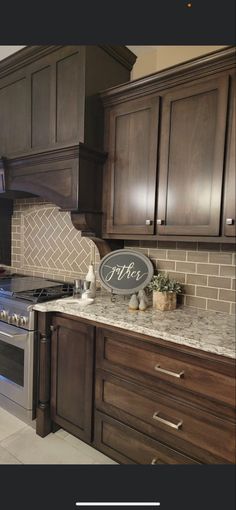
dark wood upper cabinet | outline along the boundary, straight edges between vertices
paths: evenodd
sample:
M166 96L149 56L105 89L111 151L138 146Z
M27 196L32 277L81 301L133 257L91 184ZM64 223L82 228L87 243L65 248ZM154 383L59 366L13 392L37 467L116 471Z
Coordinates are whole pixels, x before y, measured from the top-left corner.
M235 74L231 77L230 97L229 118L228 135L227 139L226 158L226 166L225 185L224 204L223 227L223 231L224 235L229 237L236 236L236 198L235 194L236 190L236 170L235 166L236 162L235 148L236 140L235 124L236 110L236 78Z
M224 155L229 76L224 77L192 85L179 88L168 93L162 98L162 117L160 147L159 180L157 205L157 234L181 235L218 236L220 232L220 219Z
M106 147L108 151L108 159L105 171L107 175L106 185L107 211L105 230L110 233L126 234L130 232L138 234L152 234L154 230L156 173L156 163L159 111L159 98L155 96L130 101L111 109L107 115L107 135Z
M93 385L94 349L94 336L95 328L82 322L60 317L54 316L53 321L53 326L51 358L52 359L51 370L51 417L54 422L62 427L66 430L86 441L91 441L92 429Z
M104 113L101 100L98 91L128 81L136 56L124 46L99 45L95 46L59 46L29 46L0 62L0 159L0 192L6 197L32 194L54 203L64 210L68 210L78 215L72 220L83 235L101 237L102 215L102 166L106 157L103 151Z
M49 144L53 142L53 125L51 121L52 111L51 113L52 103L52 92L51 88L52 74L52 70L50 65L48 65L31 73L31 118L32 122L31 127L31 147L34 148L51 145Z
M105 150L109 153L104 171L103 210L104 214L103 235L105 239L141 239L170 239L184 240L186 235L194 240L232 242L235 235L235 86L232 78L235 72L235 47L222 50L113 88L105 91L101 95L105 109ZM222 220L224 208L224 223Z
M24 72L13 73L12 77L7 77L0 80L0 123L1 127L0 134L0 156L4 156L10 153L13 153L26 151L29 145L29 135L28 116L29 112L28 93L28 83Z
M100 133L103 129L103 112L98 92L103 89L129 80L131 70L136 58L126 47L102 45L98 46L61 46L29 46L5 59L0 64L0 125L5 127L0 131L0 155L9 158L25 154L77 144L83 142L94 148L102 148L103 138ZM89 126L91 120L96 123L97 127Z

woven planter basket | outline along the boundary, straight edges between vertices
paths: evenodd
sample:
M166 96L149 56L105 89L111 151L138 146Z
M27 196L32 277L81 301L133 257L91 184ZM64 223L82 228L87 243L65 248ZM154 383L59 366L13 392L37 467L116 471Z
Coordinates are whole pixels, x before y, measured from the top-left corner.
M173 310L176 309L176 305L177 301L175 292L165 292L153 291L153 308L163 311Z

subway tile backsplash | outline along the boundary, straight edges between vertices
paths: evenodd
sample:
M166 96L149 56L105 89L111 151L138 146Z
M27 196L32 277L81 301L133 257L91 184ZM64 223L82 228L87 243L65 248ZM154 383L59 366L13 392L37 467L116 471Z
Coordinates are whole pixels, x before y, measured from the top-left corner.
M94 243L88 239L81 237L80 233L72 225L69 212L62 212L53 204L46 203L39 199L20 199L15 201L12 223L12 269L18 272L56 279L72 281L75 277L84 277L94 251ZM235 314L235 295L236 261L235 246L231 244L208 243L184 241L126 241L126 247L139 250L149 256L158 270L169 274L171 278L178 280L183 284L184 294L178 301L189 306ZM96 268L99 262L99 253L95 249Z
M235 246L232 244L204 243L190 242L158 241L155 248L153 242L148 247L148 241L142 242L126 241L126 247L140 250L151 258L156 269L162 272L168 273L172 279L176 279L183 284L184 294L181 299L180 302L188 306L224 312L231 314L235 314L235 302L236 294L235 287L236 269L235 265L236 261Z

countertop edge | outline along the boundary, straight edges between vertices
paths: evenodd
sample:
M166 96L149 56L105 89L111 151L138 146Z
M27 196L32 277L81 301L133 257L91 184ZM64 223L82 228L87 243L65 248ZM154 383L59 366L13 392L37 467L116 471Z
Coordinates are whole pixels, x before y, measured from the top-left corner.
M196 349L213 354L222 356L233 359L236 359L236 354L233 349L222 346L212 344L208 345L196 339L187 338L184 336L172 334L169 332L165 333L157 329L148 328L145 326L140 327L136 323L135 327L127 322L122 320L118 322L103 315L74 309L68 310L64 299L40 304L37 304L33 307L35 311L42 312L60 313L78 318L84 319L101 324L105 326L110 326L144 335L159 339L176 344L184 345L184 346ZM88 305L89 309L92 305ZM145 312L137 312L141 314Z

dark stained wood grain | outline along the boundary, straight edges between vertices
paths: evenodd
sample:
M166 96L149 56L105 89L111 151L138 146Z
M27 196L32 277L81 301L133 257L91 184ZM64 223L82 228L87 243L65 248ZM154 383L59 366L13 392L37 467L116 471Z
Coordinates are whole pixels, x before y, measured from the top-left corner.
M38 367L37 370L37 387L36 394L37 392L36 405L36 433L42 437L44 437L50 433L52 429L52 425L50 413L50 390L51 372L50 368L51 360L51 332L50 328L51 322L51 313L38 313L38 325L37 354L38 358L37 363Z
M137 430L147 438L152 438L174 450L203 463L235 463L235 365L233 360L180 345L167 344L164 340L154 339L109 327L97 330L96 367L96 409L101 413L101 422L107 415L129 426L130 436L129 446L119 448L116 438L116 431L111 429L107 440L102 440L101 424L96 426L97 441L103 451L108 453L107 444L111 448L110 455L120 462L128 462L127 458L139 463L138 454L136 458L128 452L132 441L132 428L135 436ZM170 424L154 420L153 416L155 412ZM156 365L171 372L167 374L155 370ZM176 425L182 422L178 429L171 427L170 423ZM179 379L172 374L182 373Z
M36 149L42 147L48 146L52 143L51 128L51 111L53 99L51 92L51 74L52 70L50 66L48 65L32 73L31 78L31 102L32 100L31 109L32 122L31 127L31 148Z
M67 142L75 142L79 140L83 141L84 133L84 105L85 85L84 68L80 52L78 50L71 54L65 55L56 61L56 111L56 141L60 143Z
M17 158L5 159L6 171L6 188L8 192L25 191L30 192L58 205L61 209L66 210L75 211L76 217L73 213L73 220L76 227L83 233L87 235L97 236L101 235L102 213L101 193L102 181L102 166L107 154L88 148L85 144L81 144L54 150L39 152L35 154Z
M186 397L186 391L190 392L187 397L191 400L195 395L225 404L233 408L235 404L235 368L233 360L229 360L229 366L223 363L207 359L206 353L201 353L203 354L201 358L191 350L193 355L183 352L180 345L170 347L159 344L160 340L156 338L156 344L150 344L148 336L144 342L144 338L139 335L132 336L128 333L119 333L113 330L99 328L97 335L97 367L125 377L128 372L131 378L142 384L144 383L154 389L161 389L171 394L177 390L179 390L176 395L180 398L182 390L185 399ZM174 374L179 374L184 372L182 376L178 377L155 370L158 364L162 369L167 370Z
M0 62L0 123L2 128L0 134L0 154L6 157L10 157L33 153L39 149L49 150L83 142L91 144L96 148L102 148L103 138L101 131L103 124L103 110L93 98L100 90L129 80L130 72L135 61L135 57L129 50L119 46L113 46L101 45L101 47L77 45L61 46L50 45L28 47ZM90 128L87 124L94 123L94 119L99 126L100 132L91 127L95 136L90 136ZM90 65L93 69L89 70Z
M235 73L231 76L230 91L229 117L228 134L226 154L226 165L225 188L224 203L223 226L223 232L225 236L236 237L236 192L235 194L236 186L236 157L235 153L236 137L235 125L236 109L236 82ZM227 219L232 219L232 224L227 224Z
M157 225L157 233L165 235L210 235L217 236L220 232L220 219L223 173L226 121L228 94L228 77L224 76L221 78L215 79L174 90L164 95L163 100L160 148L157 219L163 223Z
M122 464L198 464L197 461L181 453L174 450L159 442L104 414L96 411L95 416L95 446L104 453Z
M233 359L192 348L120 329L115 327L103 328L97 322L57 313L53 315L51 397L51 407L48 402L50 373L49 360L49 350L46 358L42 350L39 374L39 395L37 413L37 432L44 436L58 425L91 444L95 432L94 442L96 447L119 462L130 463L208 463L233 463L235 451L235 421L234 390L235 364ZM42 333L48 330L49 321L45 322L47 314L39 314L39 329ZM184 377L177 380L171 374L180 370L184 372ZM165 374L155 371L156 363L171 373ZM155 412L169 424L154 420L153 416ZM96 342L96 372L94 375L94 342ZM181 422L179 428L172 428L170 424L176 425ZM94 382L96 386L95 402L93 391ZM92 417L95 411L95 423Z
M92 408L93 386L93 378L94 328L78 321L73 321L55 316L53 320L52 349L52 363L51 368L52 372L51 387L51 415L54 422L75 435L89 442L91 441L92 433Z
M0 134L0 152L1 156L6 156L10 153L14 154L26 150L29 142L28 137L28 86L26 77L21 71L0 81L0 123L1 127Z
M234 241L235 233L235 224L227 227L224 233L225 218L222 226L222 201L224 189L224 165L226 137L228 133L228 147L226 153L226 174L231 173L228 182L232 183L232 187L226 183L228 198L224 201L233 204L234 179L232 167L234 145L229 141L233 139L232 115L227 116L229 83L231 77L235 71L235 48L231 47L190 61L105 91L101 95L105 110L105 135L106 151L113 153L115 141L110 137L111 119L114 112L124 109L129 110L129 105L155 95L160 98L160 140L155 158L157 170L157 181L156 212L154 222L148 231L136 230L137 225L129 225L129 216L137 217L138 203L132 204L132 196L121 177L122 172L118 172L118 183L113 181L114 170L110 164L106 165L103 193L104 197L104 210L103 239L140 239L140 234L144 240L162 239L185 240L187 236L193 240L220 242ZM130 134L125 128L121 130L120 139L128 140L132 151L131 162L138 152L137 146L132 147L132 140ZM117 169L124 155L121 142L116 149ZM137 181L146 189L142 179L137 171L136 175ZM230 205L226 217L236 216ZM114 189L118 196L116 209L114 205ZM131 172L132 163L128 163L126 173ZM115 213L118 217L116 227L114 223ZM131 176L135 180L135 165Z
M4 156L7 161L6 189L3 190L3 172L0 178L0 190L6 192L6 197L13 198L34 195L56 204L64 210L77 211L79 216L75 222L83 235L101 238L102 218L102 167L104 155L93 150L103 146L103 109L98 93L102 89L129 80L131 70L136 58L126 47L105 45L87 47L82 45L60 46L51 45L28 47L0 62L0 157ZM82 146L86 141L91 147L80 151L79 159L66 152ZM10 247L7 241L6 246L8 252L5 260L10 261ZM10 238L9 226L6 239Z
M235 426L233 422L219 418L198 408L184 404L174 398L155 392L144 387L113 376L105 372L97 371L96 380L96 405L97 409L168 445L205 463L210 458L216 462L220 458L225 461L234 463L235 457L235 439L234 434ZM156 412L157 419L153 419ZM162 423L159 418L166 421Z
M155 197L156 179L156 163L159 114L159 98L154 96L125 103L112 109L107 116L105 149L109 152L104 175L104 209L106 213L106 220L105 231L109 233L126 234L149 234L154 232ZM150 225L146 225L146 220L150 220Z

